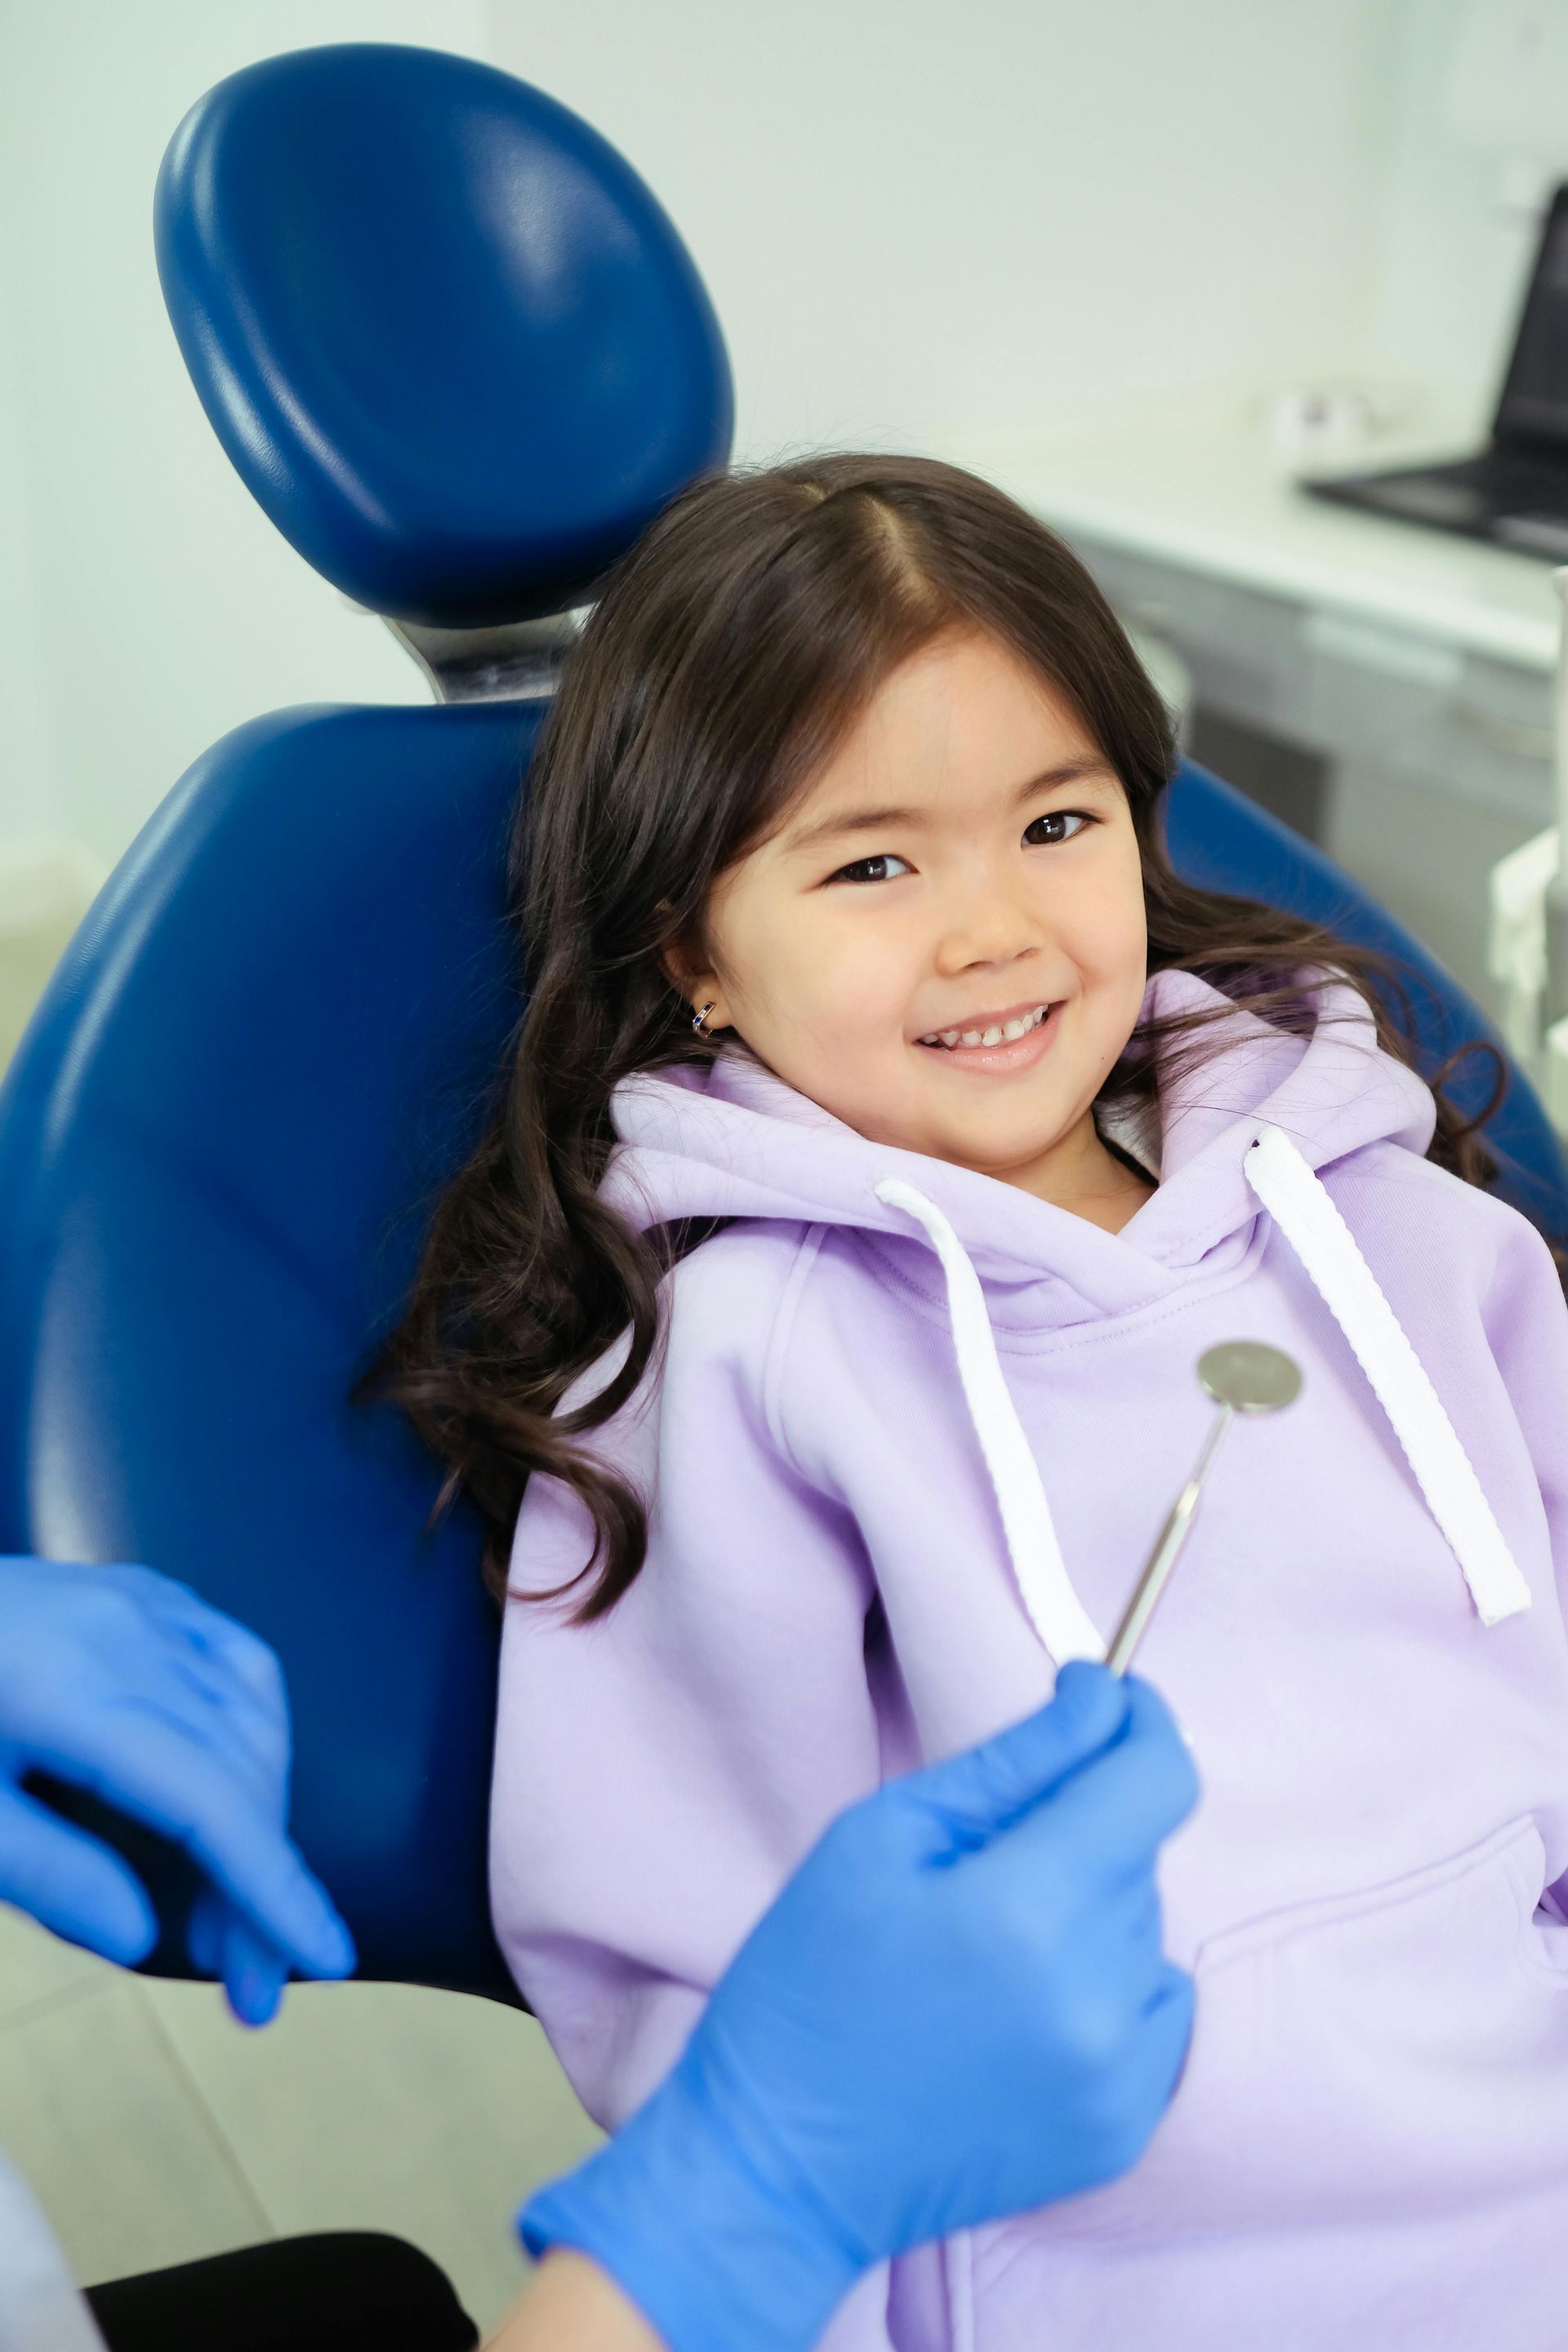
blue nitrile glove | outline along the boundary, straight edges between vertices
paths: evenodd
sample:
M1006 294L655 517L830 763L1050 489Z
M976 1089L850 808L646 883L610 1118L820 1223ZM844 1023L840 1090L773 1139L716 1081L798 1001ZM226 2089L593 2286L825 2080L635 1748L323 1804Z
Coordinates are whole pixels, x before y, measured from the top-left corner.
M1191 1981L1164 1958L1153 1866L1158 1847L1196 1801L1194 1769L1163 1703L1150 1687L1081 1663L1063 1668L1053 1704L978 1749L888 1785L831 1827L750 1937L713 1994L671 2076L607 2147L529 2203L519 2227L534 2256L559 2243L584 2251L622 2286L675 2352L805 2352L865 2268L915 2243L1106 2182L1135 2162L1169 2101L1185 2053L1192 2017Z
M355 1959L349 1932L285 1832L290 1737L281 1668L267 1644L183 1586L142 1567L93 1568L0 1557L0 1898L26 1910L59 1935L124 1964L142 1958L156 1942L157 1922L147 1894L128 1864L103 1843L62 1818L19 1785L27 1772L42 1771L89 1791L181 1845L208 1882L190 1921L191 1956L199 1969L223 1977L235 2014L253 2024L273 2015L290 1966L311 1977L342 1977Z

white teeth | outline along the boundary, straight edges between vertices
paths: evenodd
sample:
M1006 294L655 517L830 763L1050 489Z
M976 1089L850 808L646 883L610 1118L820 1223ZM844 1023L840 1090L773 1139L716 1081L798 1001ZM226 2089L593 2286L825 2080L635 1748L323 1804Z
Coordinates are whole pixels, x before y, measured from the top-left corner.
M1005 1024L989 1026L984 1030L948 1030L921 1040L925 1044L937 1044L951 1048L961 1044L966 1046L993 1046L1003 1042L1015 1042L1044 1020L1049 1009L1048 1005L1042 1005Z

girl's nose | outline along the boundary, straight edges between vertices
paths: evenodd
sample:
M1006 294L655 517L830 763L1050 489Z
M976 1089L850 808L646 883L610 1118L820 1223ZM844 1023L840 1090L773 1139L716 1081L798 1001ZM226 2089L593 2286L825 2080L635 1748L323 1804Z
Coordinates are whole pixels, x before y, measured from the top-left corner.
M964 892L962 905L951 900L943 909L934 964L944 974L954 974L982 964L1002 967L1047 950L1051 940L1037 909L1016 903L1003 886L981 879Z

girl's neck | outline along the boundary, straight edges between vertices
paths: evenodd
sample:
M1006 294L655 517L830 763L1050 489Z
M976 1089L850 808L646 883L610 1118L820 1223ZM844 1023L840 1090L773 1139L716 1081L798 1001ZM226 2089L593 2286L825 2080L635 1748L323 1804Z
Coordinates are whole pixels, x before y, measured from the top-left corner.
M1156 1184L1128 1155L1108 1145L1100 1136L1090 1111L1040 1160L1016 1170L974 1171L989 1173L1113 1234L1120 1233L1157 1189ZM743 1055L762 1069L769 1067L741 1038L727 1036L722 1051Z
M1005 1181L1110 1233L1119 1234L1157 1189L1153 1181L1126 1156L1114 1150L1100 1138L1091 1112L1086 1112L1077 1127L1038 1160L1016 1170L994 1171Z

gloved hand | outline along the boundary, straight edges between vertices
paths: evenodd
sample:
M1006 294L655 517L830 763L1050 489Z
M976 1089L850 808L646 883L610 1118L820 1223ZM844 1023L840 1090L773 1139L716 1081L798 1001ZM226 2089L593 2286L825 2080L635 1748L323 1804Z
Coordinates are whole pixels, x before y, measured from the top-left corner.
M1193 2014L1191 1982L1163 1958L1154 1856L1196 1801L1195 1773L1163 1703L1148 1686L1082 1663L1064 1667L1051 1705L975 1751L889 1784L831 1827L739 1952L666 2083L606 2147L530 2202L519 2224L531 2253L562 2243L585 2252L625 2289L675 2352L806 2352L862 2270L920 2242L1108 2181L1134 2163L1167 2104L1184 2060Z
M5 1557L0 1559L0 1895L63 1937L124 1964L144 1958L156 1940L157 1922L145 1889L121 1856L31 1796L19 1782L36 1769L89 1790L181 1844L208 1881L190 1923L191 1956L200 1969L223 1977L235 2014L252 2024L273 2015L290 1966L310 1976L343 1977L355 1964L349 1930L285 1833L290 1738L282 1674L273 1653L255 1636L181 1585L141 1567L89 1568Z

